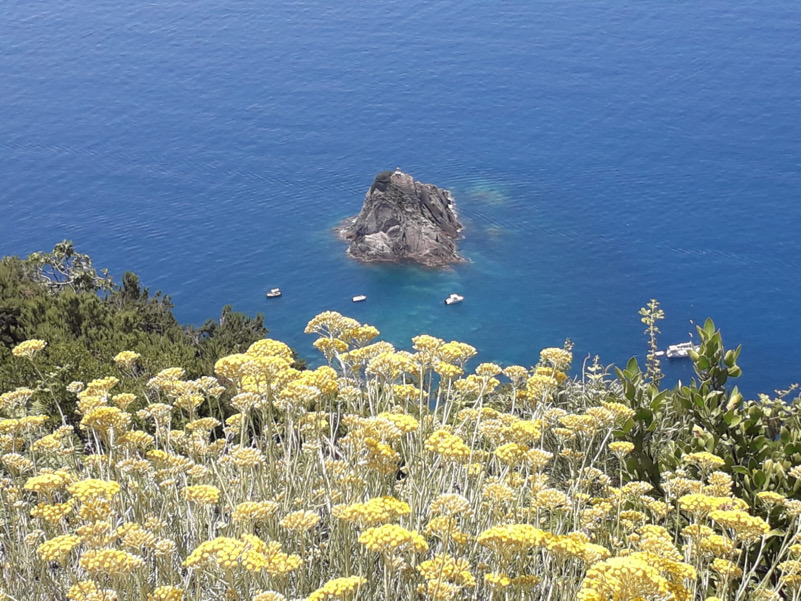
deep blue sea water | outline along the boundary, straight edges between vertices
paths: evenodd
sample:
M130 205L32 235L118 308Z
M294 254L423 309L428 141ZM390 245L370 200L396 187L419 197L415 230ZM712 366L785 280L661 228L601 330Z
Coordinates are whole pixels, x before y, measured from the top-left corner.
M655 296L668 314L662 325L664 344L685 340L693 322L712 315L729 345L743 343L741 388L754 395L801 379L801 198L801 2L787 1L546 0L359 2L290 1L282 2L3 0L0 4L0 254L27 254L68 238L114 274L133 269L149 286L171 293L183 321L199 323L228 303L248 313L264 312L271 334L314 356L304 325L316 312L332 308L379 327L384 338L406 348L412 335L423 332L476 345L480 359L531 365L542 347L574 340L576 355L598 354L604 363L621 363L646 349L637 309ZM330 228L358 210L375 173L398 166L425 182L451 188L467 226L461 247L471 262L446 271L354 264ZM464 304L447 307L441 301L452 291L465 294ZM284 298L266 302L264 292L273 285L283 288ZM689 366L673 363L670 377L689 378ZM368 294L367 303L352 304L351 295Z

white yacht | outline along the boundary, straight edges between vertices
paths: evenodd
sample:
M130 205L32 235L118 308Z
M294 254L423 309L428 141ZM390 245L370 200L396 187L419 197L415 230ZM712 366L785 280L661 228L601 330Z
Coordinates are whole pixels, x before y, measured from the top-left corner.
M448 305L449 305L462 302L464 299L464 297L458 294L454 293L452 293L449 297L445 299L444 303Z
M697 347L691 342L677 343L679 344L669 345L664 354L669 358L688 358L690 350L697 350Z

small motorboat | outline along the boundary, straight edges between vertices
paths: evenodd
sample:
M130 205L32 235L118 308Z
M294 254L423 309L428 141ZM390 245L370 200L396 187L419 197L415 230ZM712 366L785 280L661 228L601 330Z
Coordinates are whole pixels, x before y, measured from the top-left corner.
M355 302L362 302L366 300L368 296L364 295L357 295L352 297L352 301Z
M264 295L268 298L276 298L282 296L282 292L281 292L280 288L273 288L268 292Z
M669 358L685 358L689 357L689 352L698 348L691 342L677 343L679 344L669 345L664 353Z
M458 294L454 293L452 293L449 297L445 299L444 303L448 305L449 305L462 302L464 299L464 297Z

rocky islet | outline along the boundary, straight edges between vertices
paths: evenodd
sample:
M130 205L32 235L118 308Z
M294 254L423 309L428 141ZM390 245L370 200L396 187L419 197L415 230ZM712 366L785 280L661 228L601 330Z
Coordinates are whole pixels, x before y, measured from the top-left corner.
M358 215L344 221L337 229L338 235L348 243L347 254L358 260L368 262L411 262L430 267L439 267L464 261L457 248L456 242L463 228L456 212L453 197L449 191L431 184L421 183L408 174L396 169L379 173L365 196L362 208Z

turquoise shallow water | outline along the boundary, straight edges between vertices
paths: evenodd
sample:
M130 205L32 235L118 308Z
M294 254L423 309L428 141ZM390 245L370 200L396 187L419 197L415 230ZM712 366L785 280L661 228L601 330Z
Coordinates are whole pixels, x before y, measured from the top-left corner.
M249 313L264 312L272 334L315 356L302 327L318 310L335 309L377 326L388 340L404 346L415 333L426 332L475 344L483 360L532 364L540 348L573 339L579 360L590 353L617 364L645 350L637 309L653 296L661 300L669 318L663 324L665 344L685 339L693 321L713 316L729 344L744 344L742 386L750 395L801 379L800 275L801 105L801 6L796 2L521 1L483 2L328 3L297 0L283 3L180 1L163 4L10 0L0 8L0 254L26 254L68 237L116 275L131 268L150 286L172 293L180 319L199 323L228 303ZM462 248L470 263L443 271L352 263L330 231L336 223L357 211L376 171L397 167L453 191L466 226ZM441 300L452 291L467 296L462 305L445 307ZM268 303L262 294L271 286L282 287L285 297ZM670 378L689 377L687 364L670 364ZM359 292L369 301L356 305L348 299Z

